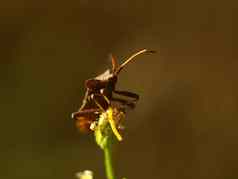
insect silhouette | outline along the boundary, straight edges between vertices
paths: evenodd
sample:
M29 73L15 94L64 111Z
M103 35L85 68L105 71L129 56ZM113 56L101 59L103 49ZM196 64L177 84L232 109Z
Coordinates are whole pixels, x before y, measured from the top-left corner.
M81 106L77 112L72 113L72 118L76 120L76 126L83 132L88 132L93 130L91 125L96 121L97 121L102 111L107 111L111 104L115 102L120 105L117 108L121 110L127 108L125 107L134 108L135 106L135 102L139 100L139 95L133 92L117 90L116 88L116 84L118 80L118 76L121 71L127 64L135 59L135 57L141 54L148 54L153 53L156 51L147 50L146 48L135 53L127 59L119 66L116 60L112 55L111 58L112 68L107 70L103 73L94 78L89 79L85 81L86 92ZM124 99L121 97L126 97L131 99ZM114 95L120 96L116 98ZM114 109L116 108L111 108Z

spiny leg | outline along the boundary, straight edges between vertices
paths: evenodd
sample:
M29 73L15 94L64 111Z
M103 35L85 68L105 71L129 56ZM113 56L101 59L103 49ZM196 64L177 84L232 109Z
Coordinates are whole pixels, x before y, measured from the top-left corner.
M73 119L76 119L77 116L79 116L87 114L93 114L98 113L101 111L98 109L86 109L72 113L72 115L71 115Z
M110 105L110 101L107 97L103 95L104 99L105 99L109 106L107 110L105 111L103 108L96 99L95 96L96 95L93 95L91 96L93 100L94 100L96 105L98 105L98 106L103 112L107 113L107 119L109 123L113 133L120 142L122 139L122 138L117 128L117 124L115 122L114 118L115 116L113 114L113 109Z
M99 99L102 97L103 97L103 98L109 106L110 101L106 98L105 97L103 94L92 94L90 97L99 108L101 111L101 112L105 112L107 110L103 108L102 103L101 105L99 101L101 100L97 100L97 99L95 98L100 97Z

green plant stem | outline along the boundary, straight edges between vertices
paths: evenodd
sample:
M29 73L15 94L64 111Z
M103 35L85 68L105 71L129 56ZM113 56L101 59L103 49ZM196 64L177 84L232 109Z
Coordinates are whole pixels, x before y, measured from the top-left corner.
M113 168L112 159L112 146L110 143L108 146L107 144L103 150L104 150L104 160L105 168L107 179L115 179Z

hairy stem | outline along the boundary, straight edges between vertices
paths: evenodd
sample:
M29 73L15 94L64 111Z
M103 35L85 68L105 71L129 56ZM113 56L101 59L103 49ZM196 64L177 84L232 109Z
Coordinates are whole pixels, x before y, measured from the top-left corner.
M115 179L113 168L112 155L112 143L110 142L104 147L103 152L104 150L104 158L105 170L107 178L108 179Z

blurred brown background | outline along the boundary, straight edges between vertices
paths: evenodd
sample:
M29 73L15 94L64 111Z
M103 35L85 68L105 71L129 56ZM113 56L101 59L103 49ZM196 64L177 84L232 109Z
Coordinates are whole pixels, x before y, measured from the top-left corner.
M74 179L74 173L86 169L94 170L96 179L105 178L101 151L96 147L92 136L79 134L69 116L81 105L84 92L84 80L98 75L111 65L107 55L113 53L120 61L142 48L157 50L158 54L140 56L134 64L130 64L127 69L121 73L118 89L134 91L140 94L141 98L136 109L128 114L123 143L119 145L116 151L116 171L119 177L125 176L129 179L157 178L162 179L231 179L238 178L238 121L237 46L237 7L235 2L210 0L194 1L185 0L153 1L134 0L130 1L98 1L82 0L61 2L57 1L22 1L12 0L0 3L0 25L1 52L0 56L1 102L1 148L0 177L6 179L20 178L31 179Z

